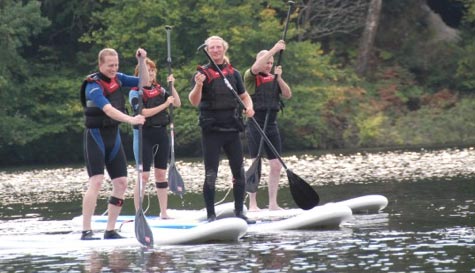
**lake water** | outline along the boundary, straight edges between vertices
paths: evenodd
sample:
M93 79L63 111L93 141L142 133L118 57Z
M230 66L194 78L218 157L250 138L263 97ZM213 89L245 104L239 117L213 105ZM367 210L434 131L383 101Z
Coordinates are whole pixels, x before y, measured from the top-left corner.
M310 155L284 157L284 161L297 174L314 187L321 197L321 203L343 200L367 194L381 194L388 198L389 204L382 212L375 214L358 214L336 229L275 232L265 233L248 233L239 242L231 244L209 244L185 246L163 246L150 250L134 247L115 249L62 251L58 249L30 253L6 249L0 252L0 272L364 272L475 272L475 150L470 148L456 149ZM42 232L62 232L69 227L63 223L81 213L81 196L86 178L82 167L63 167L53 169L0 171L0 233L14 236ZM202 181L201 164L194 162L176 162L189 190L183 200L176 196L170 196L170 208L203 208L203 203L199 191ZM295 208L283 175L279 199L281 206ZM216 200L223 198L228 187L227 182L221 182ZM151 192L149 213L157 213L156 197ZM227 166L224 162L220 170L222 181L229 181ZM107 193L105 188L97 213L104 212ZM260 201L262 208L266 201L265 188L261 188ZM124 208L124 213L132 214L131 199Z

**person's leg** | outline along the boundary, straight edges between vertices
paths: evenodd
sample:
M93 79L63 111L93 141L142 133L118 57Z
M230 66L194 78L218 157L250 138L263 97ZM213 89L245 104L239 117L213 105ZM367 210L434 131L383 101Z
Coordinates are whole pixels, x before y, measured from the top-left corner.
M254 162L258 154L258 151L261 137L256 128L255 129L255 124L251 123L248 123L246 127L246 133L248 145L249 152L252 159L251 163L252 162ZM257 204L257 192L251 193L253 192L248 192L249 200L249 211L259 211L260 209ZM260 178L260 174L259 172L259 176Z
M153 133L155 141L154 149L154 153L155 181L156 190L160 208L160 216L163 220L169 218L167 213L168 201L168 189L169 185L168 181L166 177L166 173L170 151L170 144L168 134L166 127L160 127L158 128L153 128Z
M125 192L127 188L127 179L124 175L123 177L118 177L111 180L113 187L111 195L108 206L108 220L107 224L106 231L110 231L115 230L115 225L118 217L121 211L124 199Z
M240 218L244 220L250 225L256 222L247 218L243 213L244 202L245 188L245 175L243 163L243 157L242 146L240 138L239 133L227 133L226 137L226 141L223 148L229 160L229 164L233 175L233 191L235 211L235 215Z
M269 210L278 210L282 209L278 204L277 199L279 182L280 180L280 174L282 167L281 162L277 159L271 159L273 160L269 160L270 169L269 176L268 188L269 200Z
M209 221L213 221L216 217L214 205L215 191L215 184L216 182L219 164L219 158L221 147L222 135L215 132L202 132L202 147L204 160L205 172L205 180L203 186L203 194L207 212L207 216Z
M161 169L155 168L155 174L156 188L157 196L160 208L160 216L162 219L166 219L170 218L167 213L168 197L168 183L166 179L166 171L165 169Z
M105 175L96 175L89 178L88 187L83 197L82 207L83 223L83 231L92 230L91 221L97 204L97 200L104 176Z
M273 153L267 145L265 145L265 149L267 156L270 169L269 173L268 188L268 193L269 201L268 206L269 210L279 210L281 209L278 204L277 199L280 177L282 166L276 155ZM281 154L281 139L279 130L276 123L274 122L269 124L268 131L267 129L266 133L269 139L278 153Z

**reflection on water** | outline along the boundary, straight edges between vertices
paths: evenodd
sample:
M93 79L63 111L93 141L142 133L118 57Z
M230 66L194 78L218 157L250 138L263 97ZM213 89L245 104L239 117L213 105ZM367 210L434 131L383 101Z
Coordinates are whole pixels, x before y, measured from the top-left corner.
M10 250L0 243L0 272L359 272L365 271L372 272L475 272L475 175L472 171L475 154L470 150L435 151L433 155L426 153L405 155L409 158L422 158L424 163L416 166L412 162L404 170L400 168L401 153L388 153L386 162L394 162L395 169L391 169L392 164L381 164L377 174L365 174L358 177L341 179L345 183L322 183L314 186L322 198L322 203L337 201L368 194L383 194L389 199L388 207L378 214L358 214L339 228L335 229L257 233L249 233L236 244L215 244L184 246L164 246L149 250L132 247L124 249L78 249L74 251L65 251L60 249L26 253ZM30 234L47 231L53 233L68 229L68 220L80 213L80 194L70 194L68 201L54 202L32 202L32 193L27 193L17 200L31 200L25 204L0 200L0 232L11 234ZM372 159L362 165L357 161L372 156L350 155L341 158L344 164L335 159L336 167L347 166L330 171L325 177L348 176L344 170L357 169L356 174L362 174L361 166L367 167L380 160ZM289 207L295 206L287 189L283 188L279 194L279 201ZM308 160L300 159L299 164L307 166L318 164L318 176L330 167L320 168L325 160ZM201 194L189 193L184 198L199 199ZM265 189L261 189L261 205L266 204ZM447 167L440 167L440 161L452 167L452 174ZM381 173L388 174L388 179L375 178ZM430 164L428 157L437 160ZM398 178L395 173L407 175ZM315 182L320 178L307 179ZM447 157L455 161L448 162ZM178 205L172 201L172 207ZM463 162L471 166L463 166Z

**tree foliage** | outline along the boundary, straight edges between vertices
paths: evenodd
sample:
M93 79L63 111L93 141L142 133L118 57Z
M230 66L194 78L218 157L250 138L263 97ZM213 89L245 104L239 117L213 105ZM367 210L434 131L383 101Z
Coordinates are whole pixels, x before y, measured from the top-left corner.
M159 67L158 81L164 82L167 76L166 61L167 55L165 26L171 25L172 64L176 87L184 105L174 112L177 156L199 156L200 137L197 122L197 109L188 103L190 80L198 64L207 63L207 58L196 49L209 35L220 35L230 43L229 56L234 67L243 73L253 62L258 51L269 48L281 38L289 5L284 0L198 0L194 1L72 0L17 1L3 0L0 4L0 97L4 105L0 109L0 164L52 162L77 162L82 160L81 139L83 125L82 108L78 99L79 88L84 77L97 69L97 52L104 47L115 47L120 55L120 71L132 74L136 63L134 53L137 47L144 47ZM425 0L383 1L381 18L373 49L368 55L369 73L359 78L353 70L370 0L347 0L331 1L307 0L297 2L292 9L286 40L287 48L282 55L283 75L294 92L279 118L285 151L293 149L322 149L440 143L473 141L475 130L464 116L470 116L475 82L474 39L475 5L470 0L451 0L452 3L463 4L464 17L458 29L460 40L441 41L434 38L439 36L428 18L434 14L424 8ZM130 126L123 124L122 128L126 151L130 151Z

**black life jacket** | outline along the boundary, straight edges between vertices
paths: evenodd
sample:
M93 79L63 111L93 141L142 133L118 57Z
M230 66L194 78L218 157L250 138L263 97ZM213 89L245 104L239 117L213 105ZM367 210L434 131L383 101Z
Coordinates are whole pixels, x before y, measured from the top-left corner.
M255 93L251 95L253 101L254 111L264 111L268 109L271 110L278 111L281 107L280 93L280 88L276 82L274 90L274 75L268 74L259 73L256 77L256 86Z
M158 84L155 84L150 87L142 87L143 93L143 107L149 109L161 105L166 102L167 98L169 97L168 93ZM150 117L147 117L144 125L145 127L160 126L165 126L169 124L170 120L169 115L167 109L161 111L155 115ZM133 88L133 90L138 90L138 88Z
M84 108L85 122L85 126L88 128L101 128L117 126L120 122L109 117L90 100L86 100L85 90L88 83L96 82L102 88L104 96L108 99L112 106L120 111L125 113L125 99L123 95L120 91L122 84L118 78L109 79L100 72L96 72L86 77L82 84L80 94L81 102Z
M200 112L199 123L203 130L228 132L231 131L243 131L244 127L242 117L242 108L230 89L225 83L218 71L215 70L212 64L209 64L205 66L198 66L197 70L206 75L207 80L203 84L201 101L199 105ZM227 79L233 88L236 90L237 80L234 73L235 71L233 67L229 64L225 64L221 70L223 74Z
M199 110L231 110L235 109L239 105L231 91L226 85L219 72L214 69L211 64L204 66L198 66L197 69L200 72L206 75L207 80L203 83L202 96L201 101L199 105ZM222 72L229 82L235 90L237 81L234 75L234 68L229 64L225 64L222 70Z

